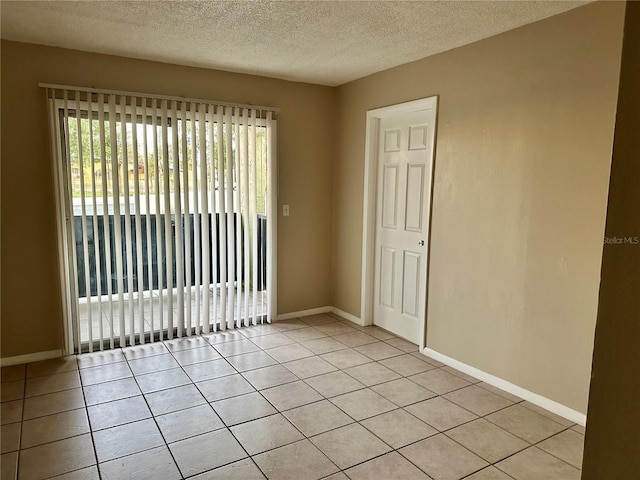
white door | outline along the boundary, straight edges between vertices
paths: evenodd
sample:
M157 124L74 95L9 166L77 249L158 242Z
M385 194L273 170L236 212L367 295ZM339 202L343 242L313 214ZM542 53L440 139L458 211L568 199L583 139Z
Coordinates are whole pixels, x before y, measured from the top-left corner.
M394 115L380 118L377 151L377 168L374 287L373 310L373 323L394 333L416 344L420 344L421 327L425 320L428 238L431 192L431 177L435 123L435 109L431 108L419 111Z

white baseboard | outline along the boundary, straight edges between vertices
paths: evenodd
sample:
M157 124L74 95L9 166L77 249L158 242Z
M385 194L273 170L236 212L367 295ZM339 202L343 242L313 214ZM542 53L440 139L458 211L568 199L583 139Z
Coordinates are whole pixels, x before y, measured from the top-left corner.
M336 315L352 322L355 323L360 326L364 326L362 320L358 317L335 307L331 307L330 312Z
M324 306L311 309L280 314L277 315L276 321L287 320L307 316L326 313L331 313L361 326L364 326L360 318L356 316L332 306Z
M276 321L287 320L307 316L331 312L332 307L328 306L323 306L325 307L320 307L299 311L280 314L277 315Z
M19 356L0 358L0 366L4 367L7 366L17 365L56 358L63 356L63 351L60 349L56 350L38 352Z
M586 415L559 403L511 383L505 380L485 372L440 353L429 348L425 348L422 353L458 370L481 380L486 383L512 394L582 426L586 425Z

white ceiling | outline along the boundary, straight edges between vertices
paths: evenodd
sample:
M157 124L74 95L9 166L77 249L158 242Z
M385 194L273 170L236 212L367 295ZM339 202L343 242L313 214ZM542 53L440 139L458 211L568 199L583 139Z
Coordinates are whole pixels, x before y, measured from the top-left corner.
M50 1L4 1L0 2L1 38L12 40L171 63L218 69L334 86L386 69L463 45L551 16L587 3L583 1L248 1Z

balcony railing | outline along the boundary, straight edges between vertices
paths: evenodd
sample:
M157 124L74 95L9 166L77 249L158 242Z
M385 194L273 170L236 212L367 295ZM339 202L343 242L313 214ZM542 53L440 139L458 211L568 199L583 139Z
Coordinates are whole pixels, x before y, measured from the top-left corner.
M136 233L135 216L130 217L132 237L130 249L123 234L121 240L123 261L124 289L123 293L127 293L129 288L129 275L133 277L133 292L139 291L139 282L143 282L143 291L167 289L166 268L167 256L164 214L159 214L160 235L156 235L156 214L151 214L148 226L146 216L141 217L141 234L138 240ZM115 294L119 293L117 280L113 273L109 280L107 274L105 249L106 245L104 216L100 215L97 219L98 239L94 234L93 216L86 216L90 289L90 296L98 296L98 282L102 296L107 293L108 282L111 282L111 291ZM235 262L235 258L220 258L220 214L213 215L209 213L209 245L212 253L213 235L216 235L216 255L211 255L211 284L215 285L219 283L221 268L227 268L227 277L229 281L229 261ZM185 227L190 228L190 255L191 265L195 265L195 223L193 213L186 223L184 215L178 217L171 215L171 237L173 286L177 286L176 252L175 231L177 217L182 231L182 239L186 240ZM78 271L78 298L87 297L85 274L84 240L81 216L74 216L77 267ZM258 215L257 229L258 249L258 280L257 291L263 291L266 287L266 216ZM109 215L109 236L111 273L116 272L116 243L114 223L114 215ZM226 222L226 215L232 215L234 246L240 234L242 248L251 248L242 221L240 231L237 231L236 214L226 214L222 220ZM158 238L161 239L161 251L162 285L158 285ZM242 272L235 272L235 281L241 280L247 284L252 281L253 276L244 279L244 268ZM97 241L100 261L100 278L97 278L95 245ZM138 272L138 244L139 240L141 244L142 260L142 272ZM120 231L124 233L127 219L124 215L120 217ZM195 270L191 269L191 285L196 286ZM132 272L128 268L128 261L129 250L132 255ZM147 228L151 228L151 246L147 241ZM149 249L151 249L151 278L149 278ZM197 215L200 232L202 228L202 215ZM183 243L182 257L185 261L186 249ZM186 285L186 272L182 282Z

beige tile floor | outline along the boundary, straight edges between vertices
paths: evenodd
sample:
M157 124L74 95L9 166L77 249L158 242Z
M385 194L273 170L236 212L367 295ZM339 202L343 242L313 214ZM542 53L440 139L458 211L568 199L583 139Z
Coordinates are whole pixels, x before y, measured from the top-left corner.
M316 315L286 322L42 362L2 368L1 479L121 479L312 479L392 480L396 479L473 480L579 480L582 456L583 428L418 353L417 347L376 327L363 328L329 315Z

